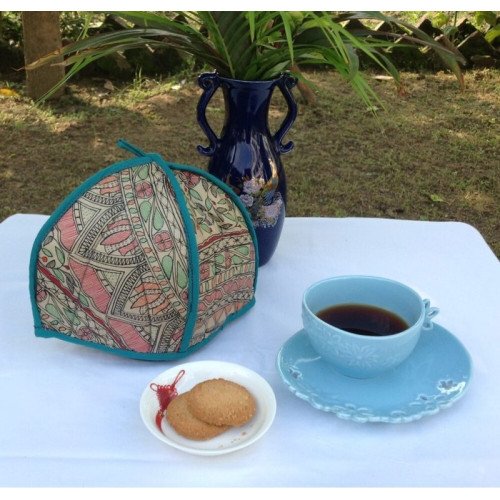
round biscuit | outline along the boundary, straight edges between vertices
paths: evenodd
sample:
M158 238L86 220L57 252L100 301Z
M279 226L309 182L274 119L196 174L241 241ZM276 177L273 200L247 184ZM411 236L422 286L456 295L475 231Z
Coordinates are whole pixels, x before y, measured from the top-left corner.
M229 429L229 426L221 426L211 425L194 417L188 409L187 398L187 393L183 393L174 398L168 405L166 413L166 419L173 429L180 435L189 439L196 440L206 440L217 436Z
M234 382L219 378L207 380L196 385L189 392L187 399L189 410L196 418L213 425L218 425L241 426L250 420L256 412L256 403L254 398L250 392L243 386Z

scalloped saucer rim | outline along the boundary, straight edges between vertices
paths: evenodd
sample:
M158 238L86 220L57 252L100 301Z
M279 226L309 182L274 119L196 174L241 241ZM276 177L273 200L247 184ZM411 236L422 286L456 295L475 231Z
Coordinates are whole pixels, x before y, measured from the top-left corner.
M345 376L335 371L331 364L323 360L312 348L305 330L301 329L286 341L279 351L276 362L277 368L284 383L294 395L306 401L316 409L334 413L340 418L362 423L369 422L404 423L414 421L426 416L433 415L451 406L465 394L470 384L472 373L472 360L466 348L453 334L435 322L433 329L423 333L414 351L407 360L393 370L371 379L356 379Z

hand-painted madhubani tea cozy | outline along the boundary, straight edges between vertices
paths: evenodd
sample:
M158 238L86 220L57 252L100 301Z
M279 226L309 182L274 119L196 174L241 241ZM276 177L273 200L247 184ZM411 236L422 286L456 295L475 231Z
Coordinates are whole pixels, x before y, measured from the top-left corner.
M156 360L180 359L204 345L230 321L240 316L253 306L258 266L256 238L252 223L246 210L231 189L211 175L194 167L170 163L156 153L146 153L120 139L118 145L135 154L134 158L111 165L88 179L65 199L41 229L34 243L30 265L30 289L36 336L52 337L134 358Z

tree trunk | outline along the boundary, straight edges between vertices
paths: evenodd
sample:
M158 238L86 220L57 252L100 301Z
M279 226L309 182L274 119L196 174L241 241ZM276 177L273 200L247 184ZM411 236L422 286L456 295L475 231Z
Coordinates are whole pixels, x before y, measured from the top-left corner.
M61 48L61 38L59 18L59 12L47 12L23 12L22 16L24 47L24 56L26 65L35 61L48 53ZM64 66L58 65L48 64L39 68L26 71L27 94L34 99L38 99L41 97L63 78L65 74ZM59 97L63 92L62 88L51 97ZM60 63L63 60L61 56Z

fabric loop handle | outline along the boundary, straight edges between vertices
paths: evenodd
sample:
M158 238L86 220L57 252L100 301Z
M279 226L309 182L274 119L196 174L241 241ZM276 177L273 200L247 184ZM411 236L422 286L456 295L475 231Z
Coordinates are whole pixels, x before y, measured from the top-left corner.
M144 157L148 155L142 150L136 146L129 143L123 139L119 139L116 144L119 147L125 150L130 152L135 155L139 157Z

